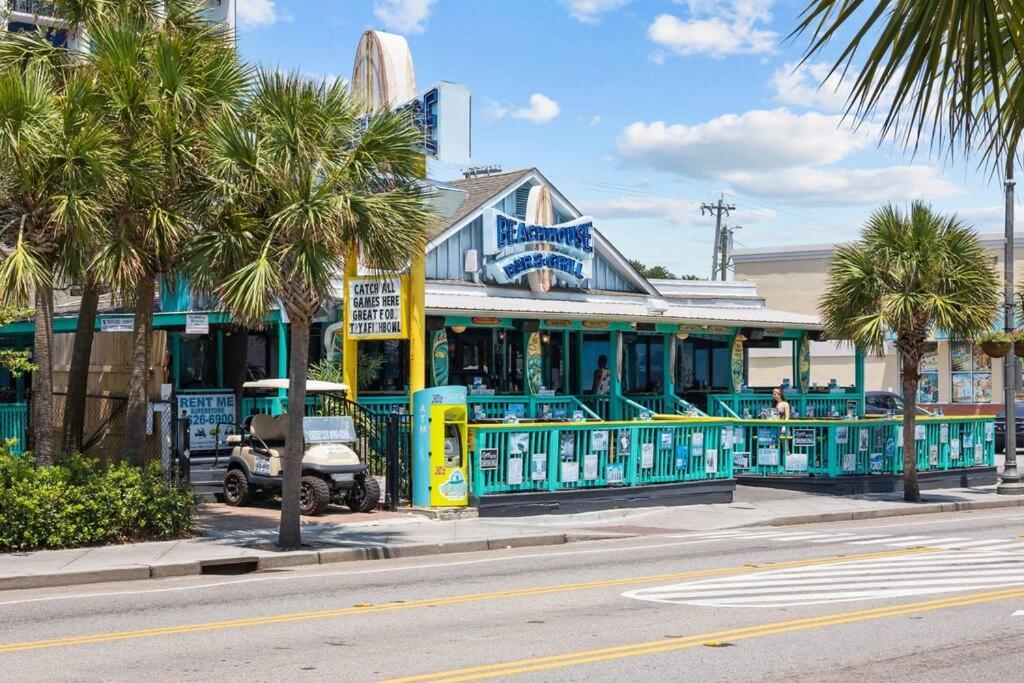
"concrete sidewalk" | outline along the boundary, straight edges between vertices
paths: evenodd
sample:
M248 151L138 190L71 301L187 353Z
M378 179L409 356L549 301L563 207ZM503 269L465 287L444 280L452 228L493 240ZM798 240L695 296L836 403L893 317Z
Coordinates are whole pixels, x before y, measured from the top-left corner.
M664 508L633 509L517 518L472 518L440 520L406 512L354 515L332 509L331 515L303 520L305 550L285 552L275 548L279 511L271 506L239 511L218 506L205 508L198 519L200 536L188 539L79 549L0 554L0 590L218 573L238 573L291 566L480 551L512 547L551 545L577 541L754 526L787 525L1024 506L1024 498L998 496L992 488L926 491L923 504L906 504L893 494L839 497L739 486L733 503Z

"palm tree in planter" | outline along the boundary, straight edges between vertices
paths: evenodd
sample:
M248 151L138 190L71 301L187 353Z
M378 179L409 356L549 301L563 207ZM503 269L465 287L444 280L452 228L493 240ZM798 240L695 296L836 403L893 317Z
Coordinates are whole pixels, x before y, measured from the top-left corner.
M902 363L904 478L904 500L920 502L916 464L915 415L920 360L929 337L938 331L953 338L974 339L991 329L1000 309L1000 284L988 254L974 232L955 217L944 217L923 203L914 202L906 212L890 205L873 211L857 241L837 248L830 265L828 286L820 305L828 337L847 340L881 356L886 341L893 338Z
M428 212L417 180L423 159L416 149L420 134L406 115L386 111L364 119L360 105L340 83L317 83L274 70L259 72L250 98L241 114L224 113L213 121L204 141L212 172L208 180L211 205L218 207L206 231L196 237L187 259L192 286L213 293L238 323L260 326L271 308L280 305L290 322L288 414L297 418L289 420L283 469L280 546L290 548L301 545L299 510L304 411L310 327L316 312L332 292L332 278L343 271L345 258L358 248L364 261L383 271L401 270L413 254L423 249Z

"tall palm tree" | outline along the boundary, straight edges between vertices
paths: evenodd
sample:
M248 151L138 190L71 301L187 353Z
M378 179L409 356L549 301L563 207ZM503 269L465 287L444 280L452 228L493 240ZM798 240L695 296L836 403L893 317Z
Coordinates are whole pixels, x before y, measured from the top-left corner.
M202 14L202 4L191 0L126 0L117 12L106 15L86 27L91 50L87 58L96 70L106 99L107 113L121 140L121 168L126 180L125 189L114 204L111 234L96 254L95 265L99 278L134 304L132 367L126 413L125 458L141 463L147 411L155 285L158 276L176 281L181 252L204 220L206 211L201 190L205 163L199 143L202 132L221 110L236 107L246 82L246 71L237 58L230 32L223 26L209 22Z
M400 270L414 253L423 249L427 214L424 197L416 183L423 156L414 150L420 134L405 115L383 112L364 120L358 103L340 83L314 83L291 74L263 70L257 77L249 103L240 115L225 114L215 120L205 140L211 164L210 190L221 213L195 241L190 258L193 285L214 293L238 322L260 325L274 306L281 306L290 321L289 419L283 473L283 498L279 545L294 548L301 543L298 507L304 442L301 417L304 413L310 326L321 304L332 294L331 279L343 270L344 260L357 244L364 261L384 270Z
M8 38L0 50L0 194L3 200L2 238L7 243L0 266L0 289L8 301L20 305L35 300L34 366L32 412L35 456L40 466L52 464L54 452L52 345L53 283L77 277L92 239L106 227L106 199L120 190L121 176L116 161L116 138L104 119L96 78L87 70L76 67L38 38L26 36ZM20 41L21 58L11 59Z
M938 331L952 338L973 339L990 329L1000 310L999 283L988 254L975 232L954 216L946 218L918 201L906 212L889 205L872 212L857 242L837 247L830 266L828 287L820 303L827 334L832 338L845 339L882 356L887 339L893 338L902 363L901 378L903 397L904 499L915 503L920 500L916 466L915 415L920 360L930 335Z

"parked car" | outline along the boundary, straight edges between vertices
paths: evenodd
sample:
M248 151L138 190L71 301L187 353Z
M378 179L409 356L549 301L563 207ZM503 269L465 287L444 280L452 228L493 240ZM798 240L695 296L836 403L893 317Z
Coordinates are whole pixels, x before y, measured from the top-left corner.
M1006 413L1005 409L997 414L994 428L995 432L994 438L995 452L1000 453L1005 451L1005 423ZM1018 448L1024 447L1024 403L1016 403L1016 444Z
M883 391L870 391L865 393L865 415L880 416L891 413L897 416L902 415L903 409L903 402L901 397L893 392ZM918 405L915 411L918 416L932 416L932 412Z

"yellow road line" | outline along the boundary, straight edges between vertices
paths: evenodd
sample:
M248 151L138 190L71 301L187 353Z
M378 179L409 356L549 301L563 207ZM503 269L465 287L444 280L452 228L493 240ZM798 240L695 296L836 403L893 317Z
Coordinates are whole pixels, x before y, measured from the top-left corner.
M645 655L657 654L692 648L714 641L736 641L832 626L886 618L934 610L968 606L1024 597L1024 588L1018 588L861 610L710 632L679 638L664 639L493 664L393 679L386 683L442 682L450 683L491 678Z
M97 633L18 643L0 644L0 654L32 650L90 644L218 630L259 626L419 608L445 606L487 600L522 597L675 580L734 574L758 570L771 570L825 564L830 564L930 552L932 550L915 548L862 554L684 572L509 590L505 591L432 598L411 601L264 616L126 631Z

